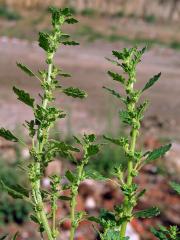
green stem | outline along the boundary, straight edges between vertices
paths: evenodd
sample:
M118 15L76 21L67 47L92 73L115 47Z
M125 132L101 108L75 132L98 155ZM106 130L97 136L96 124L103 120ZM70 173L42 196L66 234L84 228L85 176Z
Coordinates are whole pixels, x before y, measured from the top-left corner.
M37 209L38 213L37 215L44 229L47 234L48 238L48 240L52 240L56 239L54 238L50 227L48 221L47 216L45 212L44 206L41 194L41 178L40 180L41 172L41 166L40 162L36 162L35 164L35 168L37 177L36 181L33 186L34 187L33 192L34 192L33 197L36 204ZM39 127L37 137L37 153L40 154L41 154L44 146L45 140L44 138L41 142L39 138L38 139L41 130ZM52 63L48 65L48 73L47 82L50 83L51 79L52 69ZM47 109L48 99L44 99L42 104L43 108ZM48 133L49 129L46 129L46 133L48 136Z
M76 185L72 187L71 201L70 206L71 204L70 216L71 222L70 239L70 240L74 240L74 238L76 227L75 211L76 207L76 200L78 193L78 187L81 181L82 176L85 163L84 160L80 166L79 166L78 170L78 174L77 181Z
M131 186L133 179L132 175L133 167L133 159L130 159L128 163L128 168L127 185L130 186ZM136 143L137 136L138 132L136 129L132 129L132 136L131 140L130 151L131 151L133 155L134 154ZM126 233L126 230L128 222L129 221L125 221L124 223L123 221L120 232L120 236L121 238L125 237ZM129 215L132 213L132 208L128 208L123 210L126 211L126 214ZM124 202L127 202L128 200L127 196L126 198L125 196Z
M56 212L57 208L56 203L56 199L54 196L53 200L52 211L52 228L53 236L56 236Z

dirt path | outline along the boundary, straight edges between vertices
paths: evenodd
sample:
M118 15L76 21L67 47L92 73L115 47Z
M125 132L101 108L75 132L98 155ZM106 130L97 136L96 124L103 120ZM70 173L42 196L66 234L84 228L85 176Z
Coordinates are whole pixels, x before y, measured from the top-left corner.
M58 97L58 105L62 106L70 112L71 118L71 124L76 127L75 130L94 130L98 132L104 131L107 125L107 121L104 117L118 111L117 107L118 102L110 97L102 89L103 85L111 85L111 82L105 72L112 67L104 58L104 56L111 56L111 49L121 49L125 45L116 43L110 44L98 42L89 45L83 45L79 47L66 47L61 49L58 53L56 59L56 63L61 65L65 71L69 71L73 74L73 78L62 80L62 85L70 85L80 87L84 89L88 92L89 96L86 100L81 101L77 100L72 100L63 96ZM25 41L11 40L3 38L0 41L0 80L1 84L0 93L0 125L13 128L18 123L31 118L31 111L27 107L20 103L16 102L15 98L11 90L13 84L25 89L37 96L39 87L37 81L32 78L28 78L18 70L15 63L18 61L28 64L34 70L43 65L43 53L35 43L31 44ZM154 86L152 90L147 92L145 95L151 101L151 105L146 115L147 116L155 115L167 124L167 131L173 135L179 131L180 115L180 52L164 48L155 47L148 52L144 57L143 62L139 68L138 76L140 81L138 87L142 86L152 75L162 71L162 80ZM62 122L62 126L70 128L70 121L68 122ZM116 105L113 107L113 102Z

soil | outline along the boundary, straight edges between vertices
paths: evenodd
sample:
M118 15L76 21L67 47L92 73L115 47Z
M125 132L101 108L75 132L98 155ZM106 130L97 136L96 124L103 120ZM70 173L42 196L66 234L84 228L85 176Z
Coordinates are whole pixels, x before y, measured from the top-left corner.
M76 47L62 47L56 56L56 64L60 65L66 71L72 73L73 77L69 79L60 79L60 84L67 86L73 86L80 87L87 91L89 96L87 99L81 101L68 98L57 92L57 102L59 106L64 108L68 111L70 116L68 122L61 122L62 126L68 130L73 129L73 131L90 131L94 130L99 133L105 130L110 122L113 122L111 118L117 118L119 109L123 106L119 102L103 90L101 86L112 86L112 84L119 89L119 85L111 82L106 73L107 69L113 69L118 71L118 69L110 64L104 57L111 57L111 49L121 49L126 46L124 43L102 43L100 40L93 43L84 43L80 46ZM151 104L145 118L152 118L153 115L163 123L163 132L168 134L169 136L178 137L177 132L179 131L180 115L180 110L179 91L180 85L179 81L180 73L180 52L168 48L158 47L154 46L144 55L142 63L138 66L138 82L137 87L142 87L151 76L161 71L162 75L161 80L150 90L143 95L149 99ZM29 65L34 71L44 66L44 52L38 47L37 43L30 43L25 40L11 39L4 37L0 39L0 79L1 83L0 96L0 101L1 105L0 112L0 125L7 127L14 128L18 123L31 118L31 109L29 109L21 103L17 101L11 90L13 85L27 90L35 96L38 96L39 86L38 80L25 76L16 66L16 61L22 62Z

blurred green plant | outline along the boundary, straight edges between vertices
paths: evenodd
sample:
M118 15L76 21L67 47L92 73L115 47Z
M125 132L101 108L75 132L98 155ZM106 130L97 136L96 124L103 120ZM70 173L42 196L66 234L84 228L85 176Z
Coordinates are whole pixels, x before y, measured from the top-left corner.
M8 7L4 6L0 6L0 17L4 18L10 21L17 20L21 19L21 15L17 12L14 10L10 10Z
M152 14L150 15L143 16L145 17L143 18L145 22L150 23L152 24L156 22L156 18L155 15Z
M87 8L83 9L80 13L82 14L80 15L91 17L96 15L97 13L95 9L90 8Z

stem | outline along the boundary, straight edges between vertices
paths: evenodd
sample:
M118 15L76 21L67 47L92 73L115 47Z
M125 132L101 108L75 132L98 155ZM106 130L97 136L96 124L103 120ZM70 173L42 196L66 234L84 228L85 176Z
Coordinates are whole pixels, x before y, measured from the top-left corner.
M83 161L81 165L80 165L78 169L78 174L77 183L76 185L72 187L71 204L70 202L71 207L70 216L71 222L70 239L70 240L74 240L75 231L76 229L75 214L76 204L77 206L76 201L76 200L78 193L78 187L80 183L82 176L83 171L85 163L85 161Z
M130 159L128 163L128 168L127 185L130 186L131 186L133 179L132 175L133 165L133 159ZM132 129L132 135L130 149L133 154L135 150L137 136L138 132L136 129ZM125 221L124 223L123 221L120 232L120 236L121 238L125 237L126 233L126 229L127 227L128 221ZM126 209L128 208L124 209L128 215L130 215L132 211L132 208L130 208ZM129 198L125 197L124 202L128 201L128 199Z
M36 162L35 165L36 174L37 178L33 186L33 192L34 192L33 196L37 209L38 213L37 215L40 221L40 222L44 228L46 233L47 233L48 239L49 240L53 240L55 239L52 234L51 229L48 222L47 216L45 212L44 206L41 194L41 178L40 180L41 172L41 166L40 162ZM39 136L41 130L39 126L37 137L37 153L40 154L41 154L44 146L45 141L44 137L43 139L44 140L40 141ZM51 79L52 67L52 63L48 65L48 73L47 82L50 83ZM43 108L47 109L48 99L44 99L42 104ZM49 129L46 129L46 133L48 136ZM34 141L33 139L33 143L34 145Z
M56 208L57 210L56 205L56 200L55 196L53 200L52 213L52 231L54 236L56 236Z
M76 227L74 223L75 223L75 214L76 202L76 198L77 194L72 194L71 207L70 217L71 219L71 225L70 236L70 240L74 240L75 231Z

